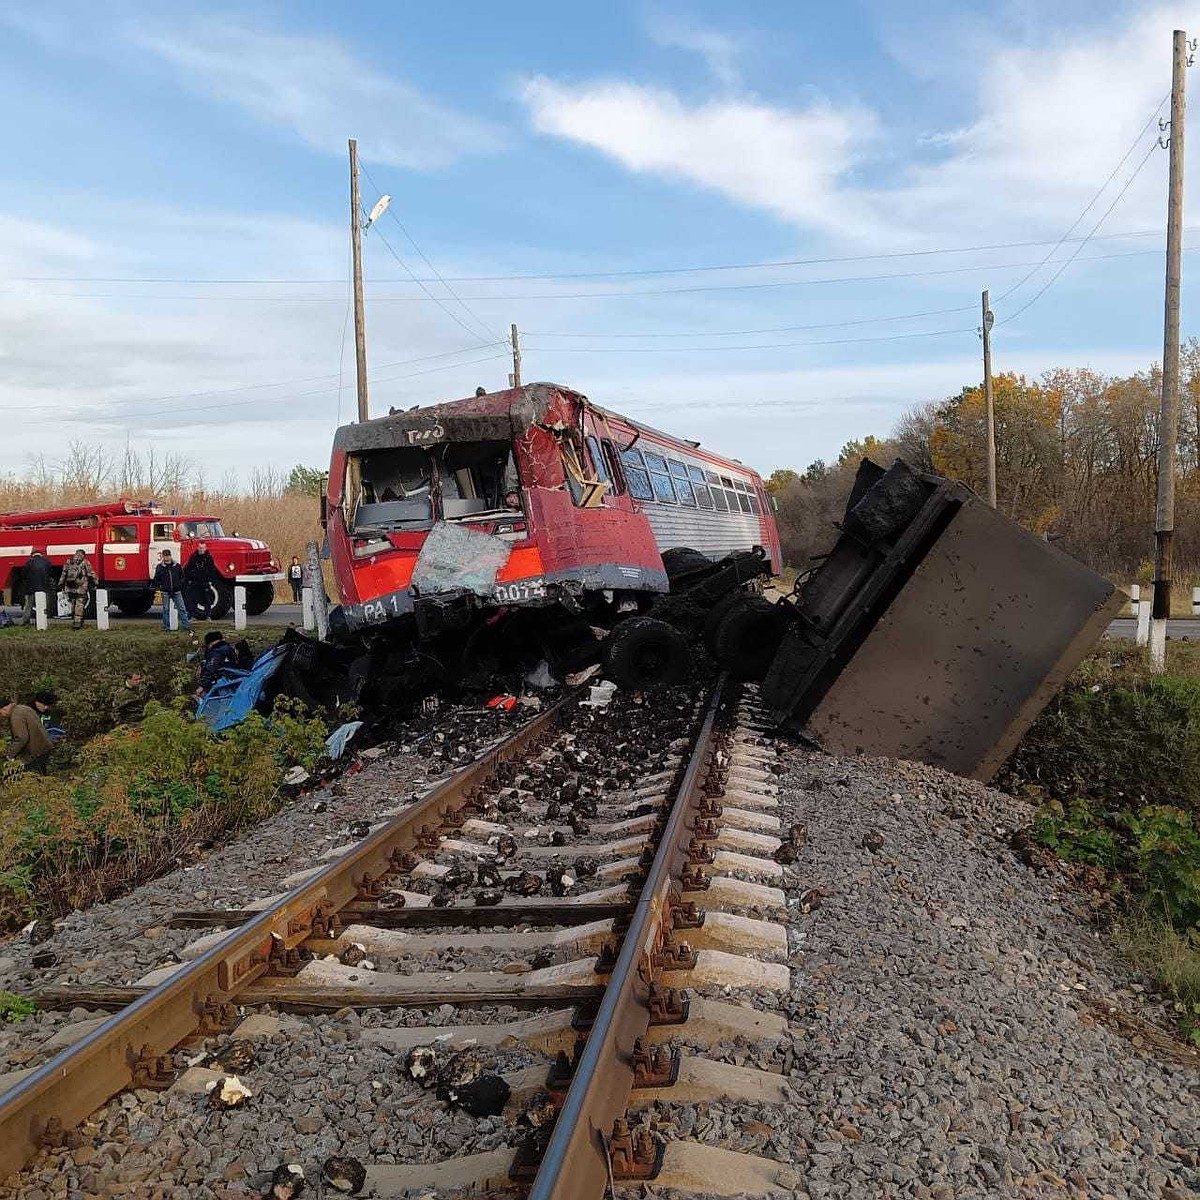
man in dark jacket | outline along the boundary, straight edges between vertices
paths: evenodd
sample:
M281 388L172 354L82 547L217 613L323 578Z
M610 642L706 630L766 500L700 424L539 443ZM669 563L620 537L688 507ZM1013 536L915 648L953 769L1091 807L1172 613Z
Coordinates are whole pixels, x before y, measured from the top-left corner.
M204 694L208 690L226 668L237 666L237 657L234 649L225 639L221 632L214 630L207 633L204 639L205 649L200 671L198 694Z
M24 564L22 579L24 594L21 625L29 625L34 621L35 607L35 595L39 590L48 594L52 591L49 560L35 549Z
M182 629L190 633L191 625L184 597L184 580L183 571L179 564L174 561L171 550L163 550L160 555L160 563L156 566L151 587L162 594L162 629L170 630L170 609L174 605Z
M214 597L212 585L219 577L214 560L208 550L206 543L200 541L183 569L186 598L197 619L210 620Z

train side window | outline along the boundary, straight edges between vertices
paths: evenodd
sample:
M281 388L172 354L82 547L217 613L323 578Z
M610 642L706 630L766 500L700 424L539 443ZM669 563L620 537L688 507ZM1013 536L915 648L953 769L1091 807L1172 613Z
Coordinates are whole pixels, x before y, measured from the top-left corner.
M611 490L618 494L625 491L624 473L615 447L610 439L602 439L600 444L602 453L611 479Z
M750 496L745 493L738 493L736 498L743 512L748 514L752 512Z
M668 470L666 460L662 455L648 451L643 451L643 456L647 466L652 472L655 471L666 474Z
M632 448L621 452L621 464L630 494L635 498L641 500L653 500L655 494L640 451Z
M728 512L728 503L724 491L718 487L714 487L710 489L711 499L716 510L720 512Z
M761 515L761 506L758 498L754 493L750 493L747 498L749 502L751 511L755 515Z
M586 440L594 472L599 479L609 485L609 490L612 491L612 478L608 463L601 450L600 444L595 436L587 435Z
M651 479L654 492L654 498L658 501L666 503L676 503L676 497L671 477L667 474L661 474L656 472L651 474Z
M706 483L705 472L699 468L689 466L688 471L697 503L702 508L710 509L714 507L711 493Z
M668 460L668 469L671 475L677 499L681 505L696 507L696 502L692 488L688 478L687 467L681 462L674 460Z

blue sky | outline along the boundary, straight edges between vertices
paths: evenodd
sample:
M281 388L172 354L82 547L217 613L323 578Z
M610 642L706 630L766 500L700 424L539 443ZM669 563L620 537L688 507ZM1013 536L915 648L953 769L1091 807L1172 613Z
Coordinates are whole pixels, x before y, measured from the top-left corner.
M997 316L995 366L1035 374L1058 364L1124 373L1160 355L1166 162L1153 116L1169 88L1171 29L1200 29L1200 5L1002 2L971 12L949 3L731 4L202 4L67 3L0 9L0 152L0 408L11 414L0 448L0 471L21 471L37 454L55 460L70 439L188 455L214 481L227 471L325 461L332 428L353 413L353 337L347 334L347 136L360 140L365 207L386 191L394 203L365 241L372 411L457 397L506 380L503 338L513 321L524 331L524 378L562 381L612 407L740 457L764 471L833 456L847 439L886 432L905 408L977 381L979 290L990 287Z

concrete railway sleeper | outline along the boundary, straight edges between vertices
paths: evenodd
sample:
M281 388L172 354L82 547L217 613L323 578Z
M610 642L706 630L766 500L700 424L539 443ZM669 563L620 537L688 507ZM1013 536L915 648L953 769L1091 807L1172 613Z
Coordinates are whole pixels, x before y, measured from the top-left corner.
M0 1096L0 1176L19 1169L42 1149L64 1156L84 1136L74 1128L123 1089L167 1088L185 1097L225 1087L224 1059L293 1017L245 1012L265 1006L327 1022L353 1009L364 1014L360 1045L398 1067L412 1104L426 1103L416 1083L422 1071L438 1078L438 1099L478 1117L470 1103L488 1104L514 1145L445 1152L445 1162L407 1162L393 1153L367 1160L357 1182L364 1195L401 1197L410 1190L581 1199L604 1197L615 1183L657 1177L664 1185L713 1194L767 1194L786 1184L786 1166L685 1140L665 1143L645 1116L670 1105L714 1101L772 1106L788 1102L782 1075L729 1062L728 1046L757 1047L761 1064L785 1035L786 1021L770 1009L729 1002L732 991L768 997L789 987L786 931L771 919L783 911L774 757L754 706L727 683L705 701L618 696L607 712L564 701L355 844L332 851L330 863L285 881L293 890L236 910L179 911L171 924L212 931L181 951L183 959L127 986L46 990L42 1004L121 1010ZM183 1046L224 1048L180 1074ZM492 1088L484 1101L465 1099L454 1088Z

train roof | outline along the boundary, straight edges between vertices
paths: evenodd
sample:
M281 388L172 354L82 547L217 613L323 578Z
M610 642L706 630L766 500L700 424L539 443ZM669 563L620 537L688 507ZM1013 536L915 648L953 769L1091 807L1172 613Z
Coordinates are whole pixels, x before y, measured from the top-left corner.
M589 401L585 395L565 386L549 382L539 382L472 397L402 411L339 427L335 434L334 449L351 452L446 441L513 440L545 420L556 400L576 401L589 406L607 418L667 442L701 451L752 473L752 468L704 447L698 442L671 434ZM441 433L431 437L434 426L441 425Z

